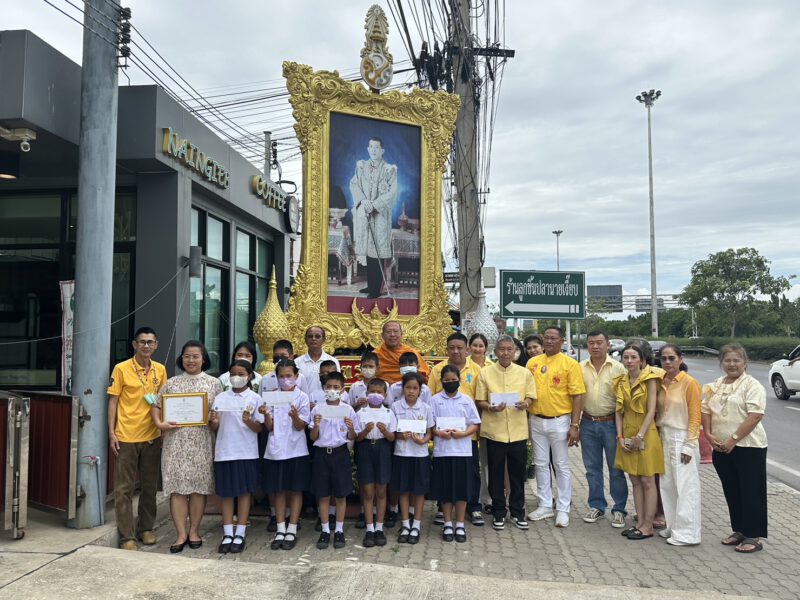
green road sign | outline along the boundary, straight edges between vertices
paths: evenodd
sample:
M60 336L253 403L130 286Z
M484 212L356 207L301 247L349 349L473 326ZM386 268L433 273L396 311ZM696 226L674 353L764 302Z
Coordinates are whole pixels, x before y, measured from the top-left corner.
M585 276L584 272L500 270L500 309L502 318L545 318L575 320L585 318Z

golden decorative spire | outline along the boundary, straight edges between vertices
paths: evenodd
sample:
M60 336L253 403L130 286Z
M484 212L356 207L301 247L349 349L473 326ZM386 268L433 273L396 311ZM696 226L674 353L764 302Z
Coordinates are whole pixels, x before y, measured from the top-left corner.
M272 358L273 345L277 341L283 339L289 339L290 335L289 323L278 301L278 297L275 266L273 265L267 301L255 322L253 330L253 335L265 359L258 364L257 371L263 376L274 369Z

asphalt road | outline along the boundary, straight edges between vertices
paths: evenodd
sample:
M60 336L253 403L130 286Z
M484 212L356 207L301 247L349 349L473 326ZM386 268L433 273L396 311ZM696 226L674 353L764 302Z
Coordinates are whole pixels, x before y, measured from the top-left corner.
M751 362L748 366L748 372L759 380L767 389L767 406L763 422L768 438L768 475L770 480L782 482L800 491L800 459L797 454L800 447L797 441L800 430L800 395L796 395L785 401L776 399L768 381L769 363ZM702 384L708 383L722 375L717 359L696 358L689 357L685 360L689 368L689 373Z

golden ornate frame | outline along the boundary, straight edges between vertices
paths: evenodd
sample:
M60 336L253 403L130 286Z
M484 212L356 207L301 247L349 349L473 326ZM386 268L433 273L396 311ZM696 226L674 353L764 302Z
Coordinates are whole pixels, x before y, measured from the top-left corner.
M363 343L376 347L382 343L381 332L384 323L390 320L399 321L404 329L404 341L423 353L444 354L447 336L452 332L448 306L448 295L443 283L441 255L441 212L442 178L445 161L450 151L451 141L460 102L456 95L417 89L408 94L394 91L383 94L371 92L359 83L344 81L336 72L312 70L309 66L287 61L283 63L283 74L286 79L295 121L295 129L303 156L303 238L300 267L291 291L287 316L295 347L304 347L304 330L311 325L321 325L327 332L325 347L329 352L336 348L359 348ZM398 316L396 305L385 315L375 305L369 313L363 313L353 300L351 314L336 314L327 312L328 211L329 195L327 150L329 145L331 111L419 126L422 132L421 157L421 239L419 313L413 316Z

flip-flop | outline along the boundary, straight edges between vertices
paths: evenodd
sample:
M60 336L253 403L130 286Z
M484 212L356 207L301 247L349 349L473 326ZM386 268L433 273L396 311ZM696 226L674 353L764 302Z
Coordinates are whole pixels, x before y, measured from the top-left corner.
M636 527L631 527L622 531L620 535L624 537L628 537L631 533L637 530Z
M733 549L737 552L742 553L752 553L763 550L763 544L759 541L753 538L745 538ZM753 547L746 549L742 548L746 545Z
M745 536L739 532L733 532L721 541L721 545L732 546L736 546L742 543L745 538Z
M655 536L652 534L643 534L639 529L635 529L635 530L628 534L627 539L630 540L636 540L647 539Z

